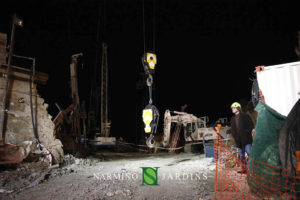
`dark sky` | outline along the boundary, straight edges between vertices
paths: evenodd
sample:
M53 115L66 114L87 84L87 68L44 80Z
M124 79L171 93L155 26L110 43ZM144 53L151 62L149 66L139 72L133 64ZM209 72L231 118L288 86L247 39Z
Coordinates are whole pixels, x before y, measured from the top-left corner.
M145 0L145 33L146 50L153 50L153 39L155 44L155 52L159 58L155 78L156 88L154 104L159 108L162 120L165 109L179 110L181 105L188 104L188 111L198 116L209 116L212 121L219 117L230 117L230 103L244 99L249 100L252 82L248 78L254 78L254 68L258 65L274 65L298 60L294 50L297 45L297 32L300 28L299 12L296 5L289 1L275 2L271 0L156 0L155 5L155 41L153 35L153 0ZM64 108L70 104L69 67L71 55L83 51L83 65L79 69L81 79L79 83L82 99L88 99L91 79L96 61L96 49L105 40L108 45L108 54L112 127L121 126L129 132L135 132L137 123L136 116L141 114L139 107L141 98L137 98L136 83L139 72L143 71L140 59L144 51L143 36L142 0L108 0L104 1L88 0L84 1L74 0L31 0L27 1L7 1L8 5L1 9L0 16L0 32L6 32L10 36L10 18L15 11L24 21L24 27L16 29L15 54L35 57L37 61L37 70L48 73L49 77L47 85L39 88L41 96L49 103L49 113L54 116L59 112L53 103L57 102ZM98 15L100 19L99 43L97 43L97 31ZM115 129L115 135L128 134Z

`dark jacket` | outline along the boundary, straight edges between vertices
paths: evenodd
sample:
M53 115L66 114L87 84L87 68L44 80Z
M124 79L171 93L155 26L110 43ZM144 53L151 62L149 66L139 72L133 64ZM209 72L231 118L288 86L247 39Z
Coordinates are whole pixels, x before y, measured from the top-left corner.
M247 114L241 113L237 115L234 115L231 119L231 128L229 132L230 133L231 133L235 141L236 145L236 147L240 148L248 144L252 144L252 135L251 133L254 127L251 119Z

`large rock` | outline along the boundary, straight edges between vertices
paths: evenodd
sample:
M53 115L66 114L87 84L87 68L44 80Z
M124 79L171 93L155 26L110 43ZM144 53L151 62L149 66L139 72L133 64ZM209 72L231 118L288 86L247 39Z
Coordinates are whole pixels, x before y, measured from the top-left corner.
M33 146L33 142L31 141L25 141L21 143L20 144L19 146L11 144L6 144L2 146L0 146L0 165L10 164L14 164L22 162L29 154L29 153L33 151L34 147Z

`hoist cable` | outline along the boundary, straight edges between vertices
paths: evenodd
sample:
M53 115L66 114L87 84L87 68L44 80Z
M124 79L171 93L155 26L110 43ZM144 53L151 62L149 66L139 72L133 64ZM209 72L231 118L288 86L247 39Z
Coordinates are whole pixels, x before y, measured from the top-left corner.
M145 36L145 2L144 1L146 0L143 0L142 3L142 8L143 6L142 10L143 24L143 42L144 54L144 56L146 52L146 48L145 45L146 47Z
M152 104L153 100L152 99L152 86L149 86L149 104Z
M156 16L155 17L156 12L155 5L155 0L153 0L153 53L155 53L155 32L156 20L155 22Z
M142 7L143 27L143 40L144 54L142 60L144 67L145 73L149 75L146 82L149 90L149 103L144 110L148 108L152 110L153 112L153 119L150 120L154 122L151 122L151 131L150 135L146 141L147 146L151 148L155 147L155 139L154 135L156 132L159 120L159 113L157 109L153 104L152 106L153 101L152 96L152 90L153 78L151 74L150 65L149 67L151 61L147 59L153 59L150 54L150 58L148 58L148 52L146 56L146 35L145 10L145 0L143 0L142 3L143 9ZM156 27L155 20L155 0L153 0L153 22L152 20L153 28L153 34L152 39L153 44L152 48L153 54L155 51L155 25ZM144 123L148 125L149 125L147 121L146 122L144 121ZM153 67L153 74L154 72L154 65ZM143 121L144 119L144 117L143 116Z
M103 41L107 40L106 39L105 34L106 36L106 0L104 0L103 5L103 30L102 28L103 34Z
M143 0L142 3L142 9L143 25L143 39L144 51L144 55L146 52L146 31L145 14L145 0ZM152 40L153 44L153 54L155 51L155 41L156 25L156 0L153 0L153 23L152 21L153 25L153 37L152 35L153 42Z

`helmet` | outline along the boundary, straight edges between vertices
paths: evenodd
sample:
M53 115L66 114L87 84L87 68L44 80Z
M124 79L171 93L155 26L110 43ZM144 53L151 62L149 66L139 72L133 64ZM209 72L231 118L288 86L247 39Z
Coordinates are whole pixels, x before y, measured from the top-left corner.
M231 108L235 107L236 108L240 108L241 110L241 106L240 103L236 102L234 102L233 104L232 102Z

